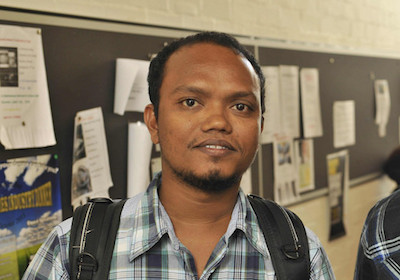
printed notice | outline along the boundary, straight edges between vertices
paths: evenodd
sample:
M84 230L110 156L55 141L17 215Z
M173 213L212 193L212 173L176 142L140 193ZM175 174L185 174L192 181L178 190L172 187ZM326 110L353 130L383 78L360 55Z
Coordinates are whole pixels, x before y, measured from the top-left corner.
M46 76L42 43L41 34L41 29L4 25L0 25L0 143L7 149L18 149L51 146L56 144L53 127Z
M299 182L299 192L302 193L311 190L315 189L314 178L314 158L313 139L301 139L295 141L295 154L297 166Z
M132 59L118 58L116 61L116 71L115 92L114 113L121 115L123 115L125 111L132 111L143 112L146 105L150 103L150 100L148 94L148 89L147 78L149 65L149 61Z
M129 123L128 128L128 157L127 184L128 182L127 191L127 196L128 198L132 197L141 192L144 192L147 188L150 181L150 172L151 154L153 145L150 134L145 124L141 122L134 123Z
M293 140L291 137L284 135L280 135L275 138L273 146L274 164L274 200L278 203L284 205L294 202L299 198L298 182L298 178L296 170L296 164L294 158Z
M352 99L347 101L338 101L334 102L333 107L333 119L334 141L334 147L337 148L353 145L355 144L355 103Z
M319 85L319 74L318 69L312 68L304 68L300 70L301 92L301 97L303 128L303 134L304 138L318 137L323 135L322 127L321 114L320 102Z
M289 66L283 65L279 67L280 87L280 102L281 106L280 108L282 124L283 124L283 133L294 138L300 137L300 122L299 81L299 73L298 66Z
M112 182L109 163L102 111L100 107L78 112L75 118L75 127L73 151L72 189L71 196L71 201L74 208L84 203L89 199L93 197L108 197L108 188L112 186Z
M327 155L328 178L329 192L330 222L330 226L329 241L347 234L346 233L344 222L346 202L346 194L348 189L349 181L348 151L344 150L339 152Z
M380 138L386 136L386 127L389 120L391 104L390 96L389 85L387 80L375 80L375 97L376 111L375 122L379 128L378 130Z
M266 83L265 88L265 103L264 124L264 128L260 138L262 144L272 143L275 135L280 133L281 125L280 105L279 96L279 68L275 66L267 66L261 68L265 76Z

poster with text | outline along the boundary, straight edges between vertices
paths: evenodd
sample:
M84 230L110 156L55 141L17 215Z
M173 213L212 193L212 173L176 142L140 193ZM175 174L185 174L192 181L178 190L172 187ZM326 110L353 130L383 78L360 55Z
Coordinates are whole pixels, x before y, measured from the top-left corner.
M388 80L383 79L374 80L375 96L375 122L378 126L378 132L380 137L386 136L386 127L390 117L391 101Z
M294 156L293 139L286 135L280 135L275 138L273 146L274 168L274 200L279 204L286 205L294 202L299 199L298 180L296 169L295 157Z
M77 112L75 119L75 126L73 150L72 180L71 185L71 202L74 208L87 202L90 198L99 197L109 197L108 190L113 184L110 171L109 159L104 124L103 116L101 107L94 108Z
M303 68L300 72L301 96L302 119L303 137L308 138L315 137L323 136L322 121L320 103L319 80L319 73L318 69L314 68Z
M333 104L333 142L335 148L339 148L356 144L356 139L355 104L355 100L347 100L343 101L335 101Z
M7 149L16 149L52 146L56 144L53 126L45 67L41 33L41 29L7 25L0 25L0 143Z
M299 67L294 65L279 65L279 83L280 109L281 117L280 117L282 124L281 132L292 137L292 138L296 138L300 136L300 107L299 84Z
M315 189L314 177L314 156L313 139L300 139L295 141L295 151L299 182L299 192L301 193Z
M328 179L329 195L330 222L329 241L347 234L346 233L344 220L346 195L349 183L349 177L348 154L347 150L343 150L336 153L328 154L327 157Z
M262 70L265 76L265 101L264 124L263 131L261 135L260 140L262 144L273 143L274 136L280 133L282 128L281 118L280 101L279 76L279 68L275 66L263 66Z
M44 241L50 232L62 219L60 187L58 161L57 156L49 154L22 158L11 159L4 161L0 161L0 279L20 279L33 256Z

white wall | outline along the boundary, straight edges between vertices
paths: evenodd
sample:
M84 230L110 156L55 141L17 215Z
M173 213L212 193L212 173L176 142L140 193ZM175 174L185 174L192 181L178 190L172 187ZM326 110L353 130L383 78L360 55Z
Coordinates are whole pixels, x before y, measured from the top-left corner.
M342 47L400 54L400 1L396 0L33 0L0 0L0 5L13 7L68 14L156 25L199 30L211 30L227 32L233 34L258 36L277 39L333 45Z
M391 53L400 57L400 0L394 0L228 0L33 0L0 0L0 5L21 8L51 12L164 26L197 30L211 30L227 32L233 34L252 36L316 44L336 46L354 51L365 50L384 54ZM319 236L331 260L337 279L352 279L358 243L362 225L369 210L374 203L391 192L394 184L375 180L350 189L348 193L348 202L346 226L347 235L334 241L328 242L328 205L326 196L290 207L295 212L303 219L304 223Z

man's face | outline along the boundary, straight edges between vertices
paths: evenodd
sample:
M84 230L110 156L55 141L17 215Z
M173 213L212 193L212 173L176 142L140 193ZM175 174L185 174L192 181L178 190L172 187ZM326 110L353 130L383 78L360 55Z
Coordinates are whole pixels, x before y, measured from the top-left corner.
M160 91L160 98L158 116L157 121L152 113L150 124L150 132L154 143L160 143L162 155L162 165L163 177L178 174L188 174L197 178L207 178L211 176L222 179L226 179L235 176L239 179L254 159L258 144L258 138L261 131L261 109L259 97L260 93L259 80L250 63L243 56L235 54L231 49L210 43L198 43L193 45L183 47L174 53L169 59L165 67L164 76Z

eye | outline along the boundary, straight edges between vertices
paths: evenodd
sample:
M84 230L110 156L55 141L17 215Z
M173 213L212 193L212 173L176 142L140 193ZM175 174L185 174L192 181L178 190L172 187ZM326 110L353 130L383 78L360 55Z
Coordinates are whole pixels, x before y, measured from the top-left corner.
M187 100L186 98L183 102L184 105L188 107L192 107L196 105L197 101L193 99L189 98Z
M244 110L248 109L248 106L242 103L239 103L234 106L236 110L240 111L244 111Z

